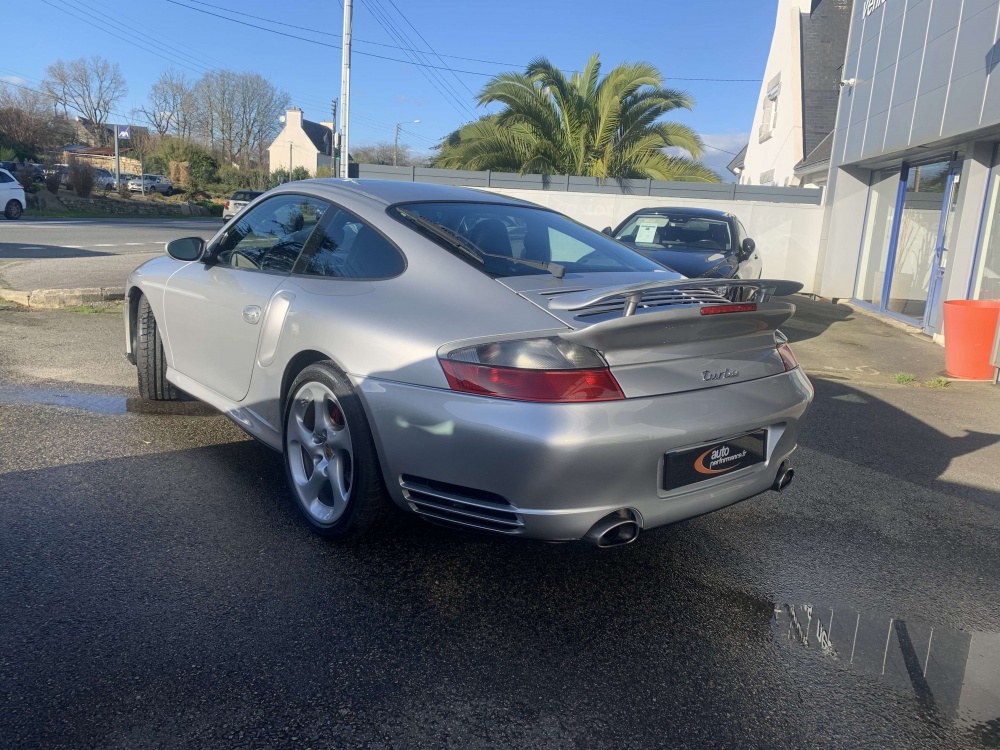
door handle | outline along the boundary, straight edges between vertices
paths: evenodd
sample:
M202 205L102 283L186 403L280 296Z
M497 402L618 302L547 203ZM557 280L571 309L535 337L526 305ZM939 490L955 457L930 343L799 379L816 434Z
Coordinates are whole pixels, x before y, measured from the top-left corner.
M242 316L245 322L253 325L259 322L261 315L261 308L256 305L245 306L242 312Z

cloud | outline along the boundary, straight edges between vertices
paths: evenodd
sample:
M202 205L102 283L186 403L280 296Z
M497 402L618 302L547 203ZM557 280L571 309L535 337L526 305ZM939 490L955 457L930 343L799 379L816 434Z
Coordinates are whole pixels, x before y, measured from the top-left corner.
M724 133L722 134L702 134L701 138L705 145L705 150L701 161L718 175L725 182L734 182L736 178L726 167L729 163L749 141L750 133ZM686 152L679 149L669 149L668 153L687 156Z
M29 81L25 79L15 75L4 75L0 77L0 82L8 83L13 84L19 86L27 86L29 83Z

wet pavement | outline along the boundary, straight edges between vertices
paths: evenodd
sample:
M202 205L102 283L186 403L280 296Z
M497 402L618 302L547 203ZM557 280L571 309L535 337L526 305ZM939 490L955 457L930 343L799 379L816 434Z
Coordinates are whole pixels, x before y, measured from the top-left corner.
M815 379L817 398L796 457L797 480L782 494L769 493L713 515L645 534L632 546L607 551L459 534L412 521L366 545L337 546L311 536L286 500L280 459L213 413L151 414L132 411L134 370L121 359L121 322L113 315L0 312L0 742L3 748L261 747L484 748L726 747L977 748L1000 747L1000 390L957 382L947 389L896 385L891 361L862 369L895 346L932 373L940 350L849 311L804 303L795 350Z

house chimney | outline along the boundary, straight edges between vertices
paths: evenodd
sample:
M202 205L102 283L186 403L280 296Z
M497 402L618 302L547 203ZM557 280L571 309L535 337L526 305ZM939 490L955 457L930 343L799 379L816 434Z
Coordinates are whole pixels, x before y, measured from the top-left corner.
M293 126L301 129L303 119L302 114L302 110L298 108L293 107L286 110L286 125Z

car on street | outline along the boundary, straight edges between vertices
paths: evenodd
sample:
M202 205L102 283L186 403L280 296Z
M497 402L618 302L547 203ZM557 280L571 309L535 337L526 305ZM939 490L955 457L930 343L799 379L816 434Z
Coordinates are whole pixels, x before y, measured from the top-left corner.
M157 192L169 196L172 192L172 183L170 179L162 175L144 174L140 177L137 177L128 181L127 185L129 192L145 192L143 193Z
M791 458L813 390L779 329L795 308L779 298L802 289L799 283L775 280L687 280L628 247L547 208L466 188L396 181L319 179L289 183L270 191L229 221L211 240L180 238L129 275L125 289L126 357L137 366L140 397L156 401L195 397L219 409L244 431L281 454L293 503L317 534L342 540L382 528L396 509L449 527L553 541L586 540L600 547L630 543L642 531L714 511L792 481ZM746 291L737 304L724 295L731 287Z
M251 201L263 194L263 191L243 190L235 192L230 199L226 201L223 212L222 217L224 221L228 220L238 213Z
M3 208L4 216L10 220L15 220L20 218L26 208L25 192L23 187L7 169L0 169L0 204Z
M615 229L605 232L658 263L690 278L722 278L759 279L762 274L762 263L755 244L737 217L727 212L709 209L667 207L642 209L632 214Z

